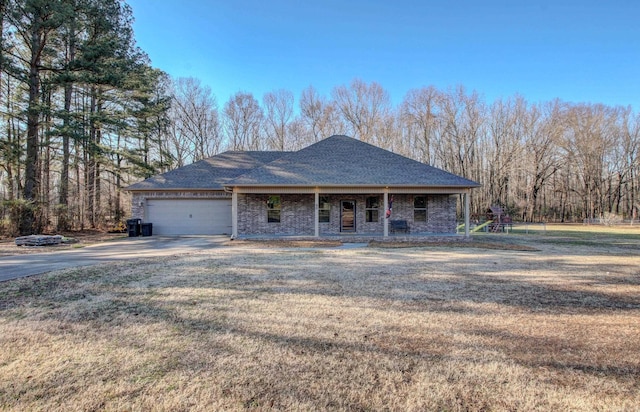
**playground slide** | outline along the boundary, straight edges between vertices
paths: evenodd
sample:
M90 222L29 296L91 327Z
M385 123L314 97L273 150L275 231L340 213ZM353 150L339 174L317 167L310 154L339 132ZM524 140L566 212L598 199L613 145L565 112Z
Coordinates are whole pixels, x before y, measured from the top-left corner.
M478 226L477 226L471 230L472 233L480 230L487 226L493 222L492 220L488 220L482 224Z

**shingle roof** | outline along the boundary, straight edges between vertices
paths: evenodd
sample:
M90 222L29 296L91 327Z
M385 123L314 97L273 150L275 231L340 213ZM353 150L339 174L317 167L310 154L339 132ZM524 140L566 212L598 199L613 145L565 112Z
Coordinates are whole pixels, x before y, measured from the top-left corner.
M226 186L329 186L423 186L456 187L478 187L478 183L349 137L335 135L296 152L291 152L271 162L229 181Z
M151 177L141 182L131 185L126 189L131 191L142 190L167 190L190 189L222 190L229 181L262 165L281 157L288 152L259 151L228 151L206 159L201 160L189 165L172 170L168 172Z
M221 190L225 187L240 186L395 186L422 187L479 187L478 183L349 137L337 135L330 137L296 152L240 151L229 151L147 179L127 187L129 191L146 190L178 190L182 189Z

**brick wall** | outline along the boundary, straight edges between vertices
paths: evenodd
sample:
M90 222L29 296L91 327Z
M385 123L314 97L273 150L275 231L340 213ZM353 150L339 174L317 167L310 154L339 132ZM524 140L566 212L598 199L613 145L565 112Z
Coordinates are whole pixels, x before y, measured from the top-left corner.
M393 209L391 219L398 220L407 220L411 233L433 233L438 234L451 233L455 233L456 225L456 212L457 200L456 196L446 195L427 195L427 222L418 222L414 221L414 197L419 195L408 195L394 194Z
M303 194L299 195L293 194L281 195L281 217L280 222L267 222L267 202L269 195L238 194L238 235L297 235L314 236L314 194Z
M455 233L457 224L456 215L457 197L448 195L440 195L436 196L428 196L428 217L427 232L432 233Z
M314 222L314 194L290 195L281 195L281 219L279 223L267 222L267 205L268 195L238 194L238 235L290 235L313 236L315 231ZM396 195L394 197L392 219L407 220L412 233L448 234L455 233L456 223L456 211L457 197L448 195L427 195L427 222L414 222L414 195ZM384 220L385 212L382 194L362 195L320 195L328 198L331 204L330 223L319 223L320 235L331 235L340 234L340 223L341 202L347 200L356 202L356 234L382 234L384 230ZM366 200L367 196L379 196L378 218L376 222L366 222Z

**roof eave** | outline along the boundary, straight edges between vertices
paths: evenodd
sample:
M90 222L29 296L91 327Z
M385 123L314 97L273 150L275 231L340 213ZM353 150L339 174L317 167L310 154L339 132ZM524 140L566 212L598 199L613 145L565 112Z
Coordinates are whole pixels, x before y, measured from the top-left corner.
M130 192L154 192L158 191L169 192L183 192L187 191L196 192L219 191L224 191L226 187L208 188L165 188L159 187L157 188L124 188L123 190Z

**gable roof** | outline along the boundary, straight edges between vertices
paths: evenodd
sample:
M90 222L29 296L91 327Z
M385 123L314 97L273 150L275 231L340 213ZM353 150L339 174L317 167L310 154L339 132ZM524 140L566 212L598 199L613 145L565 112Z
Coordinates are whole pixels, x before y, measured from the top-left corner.
M476 187L481 185L470 180L346 136L335 135L296 152L290 152L271 162L256 168L227 182L227 186L401 186Z
M262 165L271 162L288 152L260 151L228 151L212 157L198 161L192 164L181 167L162 174L156 175L145 180L131 185L126 189L131 191L146 190L175 190L186 189L209 190L222 190L229 181Z

